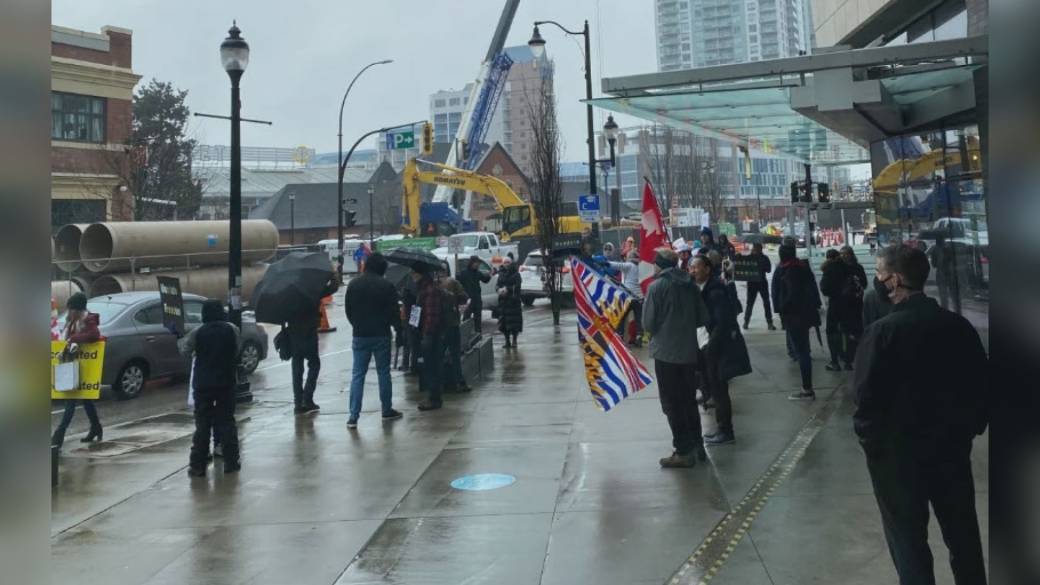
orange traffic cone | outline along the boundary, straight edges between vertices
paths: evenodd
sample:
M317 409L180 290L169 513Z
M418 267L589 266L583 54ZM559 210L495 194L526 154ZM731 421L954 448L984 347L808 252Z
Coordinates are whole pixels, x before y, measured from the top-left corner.
M320 308L320 318L321 316L319 333L324 333L336 331L336 327L331 327L328 317L326 307L332 303L332 296L331 295L322 298Z

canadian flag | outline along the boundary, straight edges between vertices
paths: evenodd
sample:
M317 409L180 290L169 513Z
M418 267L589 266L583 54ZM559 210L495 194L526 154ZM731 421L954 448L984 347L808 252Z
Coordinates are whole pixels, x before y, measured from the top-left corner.
M655 194L649 181L645 180L643 195L639 253L640 258L639 271L640 283L644 296L653 280L656 250L661 247L667 247L669 240L663 223L662 216Z

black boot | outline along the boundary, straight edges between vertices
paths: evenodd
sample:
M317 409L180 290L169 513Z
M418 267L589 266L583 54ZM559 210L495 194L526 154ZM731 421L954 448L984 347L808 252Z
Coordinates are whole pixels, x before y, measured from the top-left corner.
M100 427L92 427L88 433L89 434L80 441L83 443L90 443L95 441L99 442L102 441L103 429Z

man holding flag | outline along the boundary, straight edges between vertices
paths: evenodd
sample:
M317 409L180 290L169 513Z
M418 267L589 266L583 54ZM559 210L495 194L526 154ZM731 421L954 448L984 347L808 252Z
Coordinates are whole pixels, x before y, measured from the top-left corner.
M693 467L697 459L706 460L699 414L695 396L699 350L696 333L698 328L707 325L708 313L696 284L688 273L678 269L679 256L669 247L660 212L649 181L644 188L640 254L641 264L654 272L641 282L645 295L642 318L643 329L651 335L649 351L654 360L660 400L673 436L673 454L658 461L663 468L680 468Z

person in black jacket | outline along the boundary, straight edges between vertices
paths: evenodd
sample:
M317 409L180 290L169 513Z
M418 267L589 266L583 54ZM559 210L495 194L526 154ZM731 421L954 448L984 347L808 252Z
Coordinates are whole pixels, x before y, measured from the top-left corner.
M757 279L747 281L746 305L744 316L744 330L748 329L751 316L756 298L761 298L769 330L776 331L773 321L772 310L769 296L767 275L772 272L772 265L768 256L763 253L762 243L753 243L750 256L757 262L758 270Z
M348 428L356 428L362 407L365 378L371 361L374 356L376 367L383 420L400 419L403 415L392 407L392 387L390 370L392 330L399 330L399 310L396 291L392 283L383 278L387 268L387 262L383 254L375 253L368 257L363 274L350 282L345 293L346 314L353 328L353 366L350 390L350 413L347 424Z
M476 255L470 257L466 269L459 273L457 280L463 287L469 299L469 303L466 308L462 318L464 319L472 317L476 333L482 333L482 313L483 309L480 283L489 283L492 275L482 273L479 269L482 260Z
M852 247L847 244L840 249L840 256L842 260L848 267L850 275L843 288L843 294L850 310L844 325L844 337L847 358L846 369L852 369L852 365L859 341L862 336L864 328L863 313L863 307L868 281L865 270L858 260Z
M320 311L321 307L320 299L335 293L339 286L334 277L327 283L317 302L304 312L296 316L286 324L290 339L292 356L291 360L295 414L304 414L319 411L320 407L313 400L321 364L318 346L318 333L321 317ZM305 360L307 369L306 383L304 381L304 364Z
M745 342L739 330L736 310L731 295L716 273L720 270L713 265L708 257L700 255L691 260L691 271L701 293L709 318L707 325L709 339L703 350L703 378L715 407L717 433L704 436L704 444L709 445L719 445L731 443L735 441L732 419L732 405L727 382L734 377L751 373L750 361Z
M831 249L826 252L826 258L821 267L822 274L819 285L820 291L827 299L826 321L825 332L831 361L825 366L828 371L842 371L841 360L846 363L847 369L851 370L853 354L846 351L847 323L850 319L849 313L854 310L842 292L852 274L849 266L841 258L837 250Z
M933 559L928 543L929 503L934 511L948 549L954 580L958 585L984 585L987 580L976 510L971 460L973 437L983 433L988 423L988 358L977 332L965 318L945 309L922 292L930 269L923 251L904 244L884 248L877 256L876 273L893 304L892 312L867 328L855 360L854 386L856 398L854 429L863 448L890 551L901 584L935 583Z
M523 329L523 322L522 305L520 292L521 286L521 278L512 261L507 259L500 268L496 286L499 296L499 328L506 339L505 348L516 348L518 343L517 339L519 334Z
M784 244L779 247L780 266L775 270L771 285L771 289L774 306L779 314L786 333L789 350L793 352L800 369L802 390L787 397L793 400L812 400L816 398L812 383L812 368L809 331L820 324L819 309L822 305L815 277L807 261L798 259L794 245Z
M195 425L189 462L188 475L194 477L204 477L209 456L209 446L212 429L216 427L222 443L225 473L237 472L240 468L238 436L234 416L240 336L238 328L226 321L223 305L217 300L208 300L203 303L202 314L203 324L194 331L191 336L183 338L182 352L196 355L192 386L195 414Z

